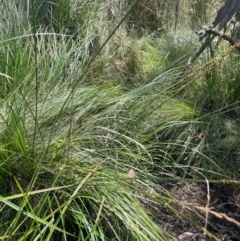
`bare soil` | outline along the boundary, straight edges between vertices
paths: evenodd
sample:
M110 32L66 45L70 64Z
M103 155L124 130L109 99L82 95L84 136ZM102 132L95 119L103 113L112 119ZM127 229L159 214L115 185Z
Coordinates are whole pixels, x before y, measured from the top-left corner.
M169 195L172 200L163 205L147 205L147 207L154 219L159 225L173 235L177 240L182 241L240 241L240 191L229 185L210 185L209 191L206 185L195 183L186 183L180 182L172 186L168 185Z

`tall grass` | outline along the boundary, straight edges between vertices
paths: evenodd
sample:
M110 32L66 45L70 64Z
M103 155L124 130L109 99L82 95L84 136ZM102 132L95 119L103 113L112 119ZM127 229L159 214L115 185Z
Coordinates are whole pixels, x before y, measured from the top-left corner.
M166 48L167 35L159 39L153 39L144 33L140 39L129 34L128 24L136 18L136 14L143 8L148 11L142 1L123 5L116 20L103 19L106 13L102 1L69 2L63 1L42 2L39 6L39 1L20 2L19 6L4 0L4 6L8 17L1 19L0 102L0 193L0 239L5 240L161 240L175 240L174 235L155 223L156 219L148 206L158 205L175 209L171 203L179 202L164 189L163 181L186 180L199 177L196 173L202 173L209 178L236 177L237 172L231 170L226 160L230 158L235 162L234 170L237 170L239 130L237 123L239 114L238 107L237 68L227 73L221 70L221 64L230 65L231 55L223 62L217 61L207 72L196 71L186 85L180 88L173 81L180 70L181 56L174 54L176 42ZM152 24L140 21L139 26L132 30L132 34L144 27L150 31L155 31L147 26ZM183 41L181 55L189 53L188 43ZM158 16L151 12L153 19ZM224 161L220 160L219 156L224 157ZM225 81L227 75L229 81ZM50 12L42 9L47 8Z
M77 51L84 50L84 42L72 42L72 38L64 34L58 35L46 31L44 26L38 27L38 23L35 17L36 7L33 1L28 7L32 16L29 27L33 27L33 33L20 35L13 39L3 33L2 50L2 77L3 86L1 96L1 106L3 111L1 115L1 191L4 195L1 199L1 238L5 240L73 240L77 239L94 240L161 240L168 236L165 232L157 227L150 219L131 189L132 183L136 182L128 173L135 165L131 169L128 162L129 158L139 165L140 154L137 148L141 147L146 152L141 144L133 140L133 144L138 152L129 150L124 142L129 142L129 137L123 135L121 141L105 134L104 127L109 128L108 122L114 124L116 117L109 115L103 111L110 106L118 104L115 98L119 98L119 92L118 87L108 88L94 86L84 86L84 62L87 62L88 55L80 55L77 59L73 58ZM115 144L122 148L122 156L126 161L121 163L113 150L114 156L108 150L116 149ZM73 92L72 86L82 83L75 91L74 98L69 98ZM146 188L141 182L136 187L136 191L141 187ZM102 116L98 115L102 108ZM111 141L113 146L107 147Z

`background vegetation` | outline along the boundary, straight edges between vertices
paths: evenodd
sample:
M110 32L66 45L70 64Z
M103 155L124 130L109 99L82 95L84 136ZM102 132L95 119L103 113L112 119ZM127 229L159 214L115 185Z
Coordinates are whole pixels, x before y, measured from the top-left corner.
M222 184L222 190L229 189L228 195L237 194L240 163L240 129L239 122L240 112L239 55L229 50L229 45L222 41L212 57L207 50L183 78L177 79L182 68L200 45L194 31L212 22L220 1L178 1L160 1L130 0L126 1L98 0L85 1L45 0L2 0L0 6L0 188L0 240L7 240L157 240L177 240L178 232L168 228L157 212L169 212L172 217L186 219L185 214L180 212L178 206L183 204L187 209L196 210L171 192L176 183L202 183L204 187L209 183ZM202 229L210 221L201 217L201 225L194 219L192 225ZM210 211L205 187L206 214ZM208 236L220 241L210 230Z

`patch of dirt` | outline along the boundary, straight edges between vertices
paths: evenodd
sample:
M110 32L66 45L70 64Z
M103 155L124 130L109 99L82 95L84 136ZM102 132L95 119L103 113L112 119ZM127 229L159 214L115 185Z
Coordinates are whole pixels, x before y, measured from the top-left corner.
M204 184L180 182L173 186L168 187L170 200L164 205L157 204L153 206L145 203L147 209L158 224L170 233L171 233L180 241L229 241L235 241L240 240L240 191L227 185L210 185L210 189L209 192Z

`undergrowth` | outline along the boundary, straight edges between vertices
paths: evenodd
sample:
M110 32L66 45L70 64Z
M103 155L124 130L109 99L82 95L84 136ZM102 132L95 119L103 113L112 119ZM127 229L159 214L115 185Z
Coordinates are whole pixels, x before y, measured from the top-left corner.
M238 65L234 55L226 50L225 55L220 59L209 60L207 54L198 64L199 68L193 70L187 79L182 79L176 84L175 80L179 73L184 62L194 51L194 46L189 39L170 31L156 37L145 31L151 23L142 21L134 30L135 17L143 7L148 17L150 9L145 8L143 3L137 7L138 0L129 5L104 5L101 1L79 2L52 1L40 6L38 1L29 1L29 5L20 1L18 5L4 1L3 5L7 14L1 18L0 43L0 188L0 239L5 240L125 240L174 240L176 235L167 231L158 224L145 204L163 206L173 211L173 215L180 215L173 204L182 203L170 194L166 188L166 182L193 181L218 183L218 180L238 178L239 166L239 84ZM106 6L110 7L112 17L106 21ZM133 36L127 31L137 31L142 28L140 36ZM118 16L112 9L121 9ZM152 13L151 19L155 21L157 16ZM151 31L155 31L157 27L152 24ZM165 19L156 19L161 23Z

